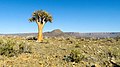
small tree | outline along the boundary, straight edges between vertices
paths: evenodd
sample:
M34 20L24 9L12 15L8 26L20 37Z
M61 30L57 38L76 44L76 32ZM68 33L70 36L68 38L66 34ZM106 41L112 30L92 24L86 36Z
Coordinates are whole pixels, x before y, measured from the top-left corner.
M49 21L50 22L52 22L52 16L50 14L43 10L39 10L34 12L33 11L32 18L29 19L30 22L36 22L38 26L38 37L37 41L40 42L42 42L43 38L42 31L45 24L46 23Z

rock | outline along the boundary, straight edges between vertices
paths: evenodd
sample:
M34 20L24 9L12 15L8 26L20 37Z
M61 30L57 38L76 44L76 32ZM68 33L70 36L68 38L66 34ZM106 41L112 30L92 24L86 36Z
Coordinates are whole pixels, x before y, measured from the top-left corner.
M37 40L37 37L32 36L28 36L27 35L26 40Z
M45 36L42 38L47 39L50 37Z
M102 67L98 64L95 64L95 67Z
M4 60L4 57L0 55L0 60Z

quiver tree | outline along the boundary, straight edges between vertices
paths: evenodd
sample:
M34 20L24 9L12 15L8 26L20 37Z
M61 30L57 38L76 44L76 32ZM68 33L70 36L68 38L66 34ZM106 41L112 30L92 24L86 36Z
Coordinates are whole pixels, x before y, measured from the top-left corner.
M40 10L33 12L32 17L32 18L29 19L30 22L36 22L38 26L38 37L37 41L40 42L44 41L43 40L43 38L42 31L45 24L46 23L49 21L50 22L52 22L52 16L48 13L47 12L42 10Z

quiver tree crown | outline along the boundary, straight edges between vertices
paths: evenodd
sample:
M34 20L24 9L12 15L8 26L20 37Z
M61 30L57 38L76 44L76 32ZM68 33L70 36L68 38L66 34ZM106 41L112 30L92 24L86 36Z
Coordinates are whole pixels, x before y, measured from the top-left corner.
M48 22L52 22L52 16L50 14L43 10L39 10L34 12L33 11L32 18L29 19L30 22L39 22L41 23L46 22L44 23Z

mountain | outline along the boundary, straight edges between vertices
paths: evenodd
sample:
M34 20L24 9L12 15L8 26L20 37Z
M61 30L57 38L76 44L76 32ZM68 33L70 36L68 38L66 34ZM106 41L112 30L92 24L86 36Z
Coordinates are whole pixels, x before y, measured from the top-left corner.
M102 38L111 37L115 37L120 36L120 32L105 32L93 33L81 33L71 32L67 32L64 34L66 34L77 37L95 37Z
M120 32L105 32L91 33L86 33L72 32L64 32L59 29L56 29L50 32L44 32L43 35L47 37L57 37L61 36L66 37L70 36L79 37L95 37L102 38L111 37L115 37L119 36L120 38ZM4 36L2 35L9 36L37 36L37 33L22 33L18 34L0 34L0 35Z
M86 33L72 32L63 32L59 29L55 29L57 30L54 30L50 32L45 32L43 33L45 37L46 36L52 37L55 36L62 36L66 37L70 36L79 37L93 37L102 38L111 37L115 37L120 36L120 32L105 32L91 33Z

